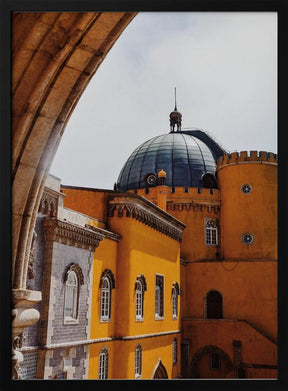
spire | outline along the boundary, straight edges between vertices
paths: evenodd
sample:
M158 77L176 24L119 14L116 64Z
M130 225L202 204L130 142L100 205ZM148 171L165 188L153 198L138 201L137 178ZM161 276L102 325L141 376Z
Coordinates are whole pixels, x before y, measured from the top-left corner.
M175 106L174 111L177 111L177 107L176 94L176 87L174 87L175 103Z
M173 132L175 131L175 125L177 126L176 131L181 131L182 114L177 110L176 91L176 86L174 89L175 102L175 106L174 111L170 113L170 131Z

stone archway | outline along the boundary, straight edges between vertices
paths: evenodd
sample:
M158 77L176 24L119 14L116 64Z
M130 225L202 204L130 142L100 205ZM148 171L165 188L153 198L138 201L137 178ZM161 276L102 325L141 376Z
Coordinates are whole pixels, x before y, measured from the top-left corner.
M213 345L207 345L197 351L194 355L192 359L191 366L191 378L222 378L231 377L231 372L233 369L233 362L225 351L218 347ZM210 369L203 368L203 363L207 368L208 361L212 355L218 356L219 368L213 368L210 363ZM206 376L203 377L203 373L206 373ZM207 359L205 363L203 359Z
M160 358L157 364L153 374L152 379L168 379L168 376L167 371Z
M120 35L137 13L133 12L12 12L12 167L12 253L13 323L13 357L16 362L19 355L15 349L21 346L21 334L25 325L20 319L29 319L29 326L38 320L39 314L32 306L41 299L41 292L34 292L26 289L27 271L36 215L45 181L68 120L84 90L111 48Z

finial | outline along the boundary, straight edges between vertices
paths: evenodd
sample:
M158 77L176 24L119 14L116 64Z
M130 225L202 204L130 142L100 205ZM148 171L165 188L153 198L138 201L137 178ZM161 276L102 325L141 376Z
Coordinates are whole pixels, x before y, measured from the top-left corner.
M177 107L176 94L176 87L174 87L175 103L175 107L174 111L177 111Z
M177 130L175 131L181 131L182 114L177 110L176 90L176 87L174 87L174 91L175 105L174 111L170 113L170 131L174 133L175 125L177 126Z

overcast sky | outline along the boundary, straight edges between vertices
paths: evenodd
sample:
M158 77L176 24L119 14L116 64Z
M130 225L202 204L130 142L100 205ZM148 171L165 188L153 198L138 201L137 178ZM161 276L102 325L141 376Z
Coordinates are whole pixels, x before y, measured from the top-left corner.
M137 15L122 34L110 51L83 94L68 123L50 171L54 175L60 178L63 184L88 187L112 189L125 162L136 147L148 139L170 131L169 114L174 108L174 87L177 87L177 106L182 115L182 129L194 127L207 131L228 151L252 150L277 152L277 14L272 12L166 12L142 12Z

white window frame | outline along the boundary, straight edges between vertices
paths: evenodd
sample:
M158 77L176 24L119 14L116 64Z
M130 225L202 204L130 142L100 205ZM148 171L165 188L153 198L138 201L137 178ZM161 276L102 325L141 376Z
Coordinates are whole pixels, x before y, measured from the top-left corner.
M64 309L64 324L77 323L79 322L78 316L79 298L79 283L77 273L73 270L72 270L68 272L67 277L65 284L65 288ZM71 277L73 276L74 278L74 282L71 282Z
M141 321L143 320L144 302L144 289L142 281L138 279L136 282L135 297L135 316L137 321Z
M142 377L142 348L140 344L139 343L136 347L135 352L135 370L134 368L135 375L135 379L138 379Z
M155 319L158 320L163 320L164 318L164 275L159 274L155 274ZM162 280L162 291L161 293L161 288L158 284L157 286L157 278L159 278L159 276ZM161 311L161 303L162 305L162 314ZM162 300L162 304L161 302Z
M205 218L204 223L205 221L205 242L206 246L218 246L218 233L217 220L215 219L209 218Z
M175 286L173 286L172 291L172 317L173 319L177 319L178 317L178 294Z
M175 338L172 343L172 354L173 364L174 366L177 362L177 339Z
M99 356L98 376L98 379L103 380L108 379L108 349L105 347L101 349Z
M100 311L100 320L103 321L109 321L111 316L111 284L109 279L108 276L103 276L105 277L102 277L101 286L101 290Z

